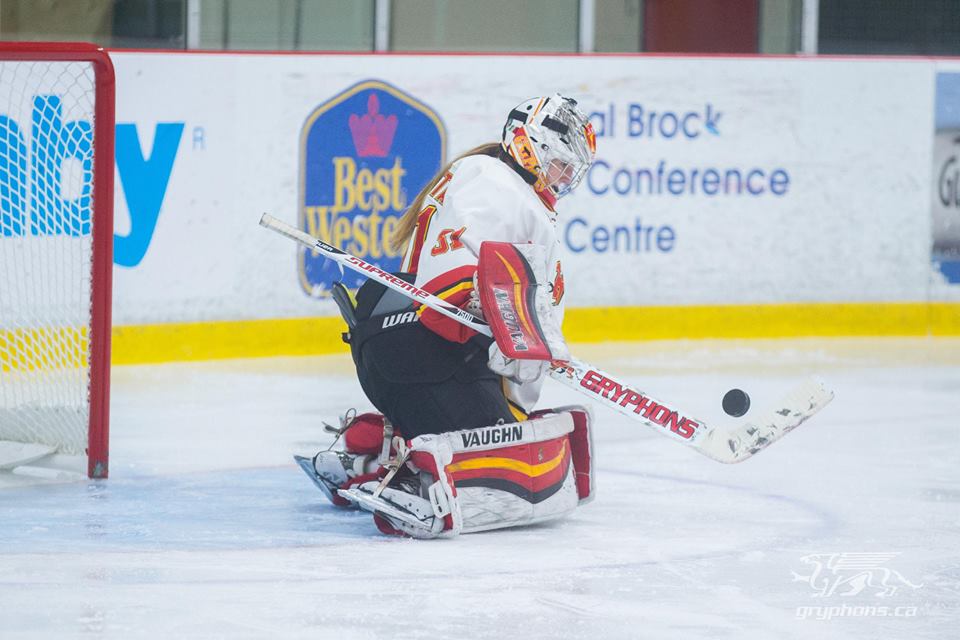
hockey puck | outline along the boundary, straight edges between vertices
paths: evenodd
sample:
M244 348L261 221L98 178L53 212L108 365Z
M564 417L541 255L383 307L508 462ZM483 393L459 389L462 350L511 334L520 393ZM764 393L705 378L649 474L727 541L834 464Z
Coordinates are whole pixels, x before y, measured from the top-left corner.
M722 400L722 406L724 411L729 415L735 417L741 417L749 410L750 404L750 399L746 392L739 389L730 389L724 396Z

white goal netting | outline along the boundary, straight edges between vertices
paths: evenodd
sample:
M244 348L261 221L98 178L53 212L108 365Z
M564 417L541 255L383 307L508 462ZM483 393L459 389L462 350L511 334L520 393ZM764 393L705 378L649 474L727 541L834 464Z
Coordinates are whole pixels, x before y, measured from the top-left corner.
M46 444L67 455L83 455L87 449L89 420L92 259L95 76L92 62L0 60L0 441Z

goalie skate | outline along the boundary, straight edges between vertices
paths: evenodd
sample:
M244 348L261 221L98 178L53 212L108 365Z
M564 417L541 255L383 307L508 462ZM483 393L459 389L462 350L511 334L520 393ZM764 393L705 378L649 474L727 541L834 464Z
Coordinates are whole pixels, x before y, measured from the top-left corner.
M337 494L339 488L347 486L352 483L361 483L376 476L376 469L380 467L374 456L369 454L357 454L344 451L330 450L325 450L310 458L295 455L294 458L298 465L334 505L353 508L353 505L347 502Z
M335 498L338 486L326 479L316 472L312 458L295 455L294 459L298 465L310 479L324 494L331 502L336 502Z
M338 489L376 479L380 470L378 454L385 459L389 456L391 437L394 431L381 414L367 413L358 415L352 408L341 417L339 428L325 423L324 430L336 436L335 444L342 436L345 449L324 449L312 457L294 455L295 462L332 503L338 506L356 508L353 504L345 500L336 493Z
M360 508L386 520L389 525L398 531L415 538L436 538L442 534L444 527L444 517L449 511L448 505L444 514L441 504L433 499L428 500L415 493L416 489L412 485L404 488L387 487L378 492L379 483L368 482L361 485L338 491L339 495L355 504ZM440 499L445 500L441 492Z

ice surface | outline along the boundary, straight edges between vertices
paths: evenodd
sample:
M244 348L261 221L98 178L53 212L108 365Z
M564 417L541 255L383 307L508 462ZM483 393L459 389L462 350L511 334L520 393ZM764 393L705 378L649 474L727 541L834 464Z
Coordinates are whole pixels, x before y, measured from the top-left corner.
M319 425L350 406L368 407L344 357L274 359L114 368L110 480L60 483L3 474L0 485L0 638L438 638L920 638L960 638L960 339L840 340L661 343L575 347L577 355L706 420L730 424L719 404L727 388L747 389L755 412L801 375L817 373L834 386L838 397L822 413L755 458L733 467L718 464L606 409L595 409L598 498L563 522L425 542L381 537L367 515L332 508L292 461L293 453L310 454L331 441ZM873 583L858 583L851 562L867 552L898 554L874 559ZM548 381L543 406L583 401L567 389ZM824 566L818 576L807 555L844 553L848 564ZM880 583L897 588L889 597L877 597ZM841 580L836 593L823 595L825 586Z

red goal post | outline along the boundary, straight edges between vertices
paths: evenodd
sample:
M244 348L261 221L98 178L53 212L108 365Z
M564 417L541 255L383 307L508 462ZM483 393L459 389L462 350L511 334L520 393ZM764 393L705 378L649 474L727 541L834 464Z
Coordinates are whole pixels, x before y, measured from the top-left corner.
M106 478L108 469L115 98L114 66L104 49L86 43L4 42L0 44L0 445L0 469L48 461L52 467L75 457L85 457L88 477Z

